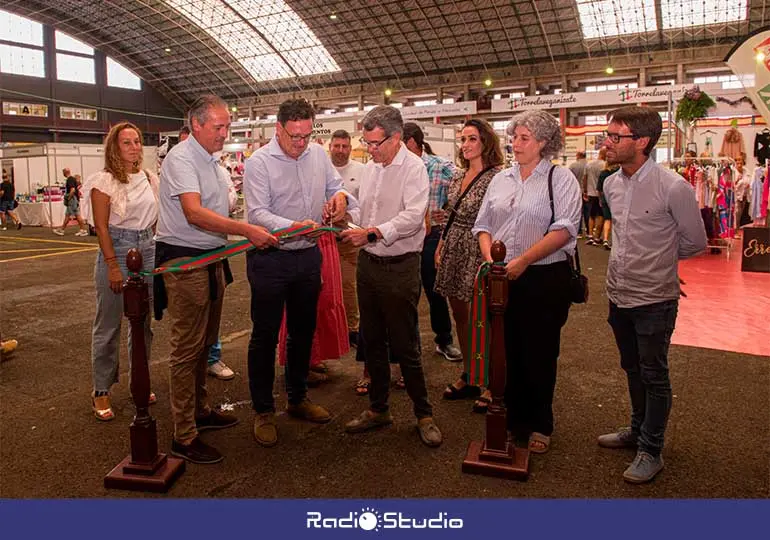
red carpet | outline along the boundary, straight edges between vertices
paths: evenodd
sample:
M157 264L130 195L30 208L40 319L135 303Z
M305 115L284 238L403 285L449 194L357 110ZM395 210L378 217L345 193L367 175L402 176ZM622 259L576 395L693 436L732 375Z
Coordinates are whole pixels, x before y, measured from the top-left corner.
M671 343L758 355L770 356L770 274L741 272L740 240L737 240L729 262L725 255L703 255L680 263L680 276L687 283L682 287L688 297L680 300L678 319Z

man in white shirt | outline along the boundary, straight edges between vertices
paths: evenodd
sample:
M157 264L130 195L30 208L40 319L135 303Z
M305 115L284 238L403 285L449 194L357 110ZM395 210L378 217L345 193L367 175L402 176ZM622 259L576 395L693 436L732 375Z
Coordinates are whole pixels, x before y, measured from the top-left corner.
M342 276L343 298L349 332L349 339L352 346L358 346L359 312L358 308L356 288L356 273L358 253L359 249L348 243L338 243ZM333 132L330 144L330 152L332 163L341 177L343 188L357 199L361 179L365 168L364 164L350 159L352 148L350 134L345 130L341 129Z
M427 390L421 360L421 351L418 324L418 305L421 287L420 268L420 254L426 233L425 214L428 204L429 182L424 163L402 143L403 121L399 111L393 107L381 105L374 108L363 118L363 143L373 159L366 166L359 191L359 207L350 210L350 217L363 228L343 231L343 241L362 248L358 263L358 297L367 369L371 377L370 408L346 425L346 432L356 433L391 424L393 420L388 408L390 377L388 350L399 363L407 392L413 402L421 441L432 448L442 443L442 434L433 419L432 407L427 398Z
M603 223L603 217L597 187L599 175L605 169L606 165L605 159L606 155L606 149L601 147L597 159L592 160L585 166L584 189L584 201L587 201L588 211L588 238L586 245L602 245L601 238L601 234Z

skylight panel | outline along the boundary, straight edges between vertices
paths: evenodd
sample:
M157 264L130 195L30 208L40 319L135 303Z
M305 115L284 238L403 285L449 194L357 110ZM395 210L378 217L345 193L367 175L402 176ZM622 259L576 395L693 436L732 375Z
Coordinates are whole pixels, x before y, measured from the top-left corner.
M43 47L43 25L28 19L12 13L0 10L0 40L8 41L36 46Z
M661 0L662 25L664 29L682 28L747 20L747 0Z
M654 0L577 0L577 5L583 32L584 39L592 39L623 35L643 33L657 30Z
M74 38L56 29L55 34L55 45L57 50L72 52L93 56L94 54L94 49L81 41Z
M279 79L340 71L339 66L309 28L283 0L269 0L258 2L250 0L164 0L168 5L185 16L219 42L258 81Z

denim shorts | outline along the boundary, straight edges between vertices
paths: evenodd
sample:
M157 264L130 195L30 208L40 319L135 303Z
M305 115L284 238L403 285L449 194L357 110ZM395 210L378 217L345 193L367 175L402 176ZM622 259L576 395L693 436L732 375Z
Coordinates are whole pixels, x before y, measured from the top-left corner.
M0 201L0 213L11 211L14 209L14 201Z
M79 213L79 200L75 197L71 197L66 207L65 215L77 216Z

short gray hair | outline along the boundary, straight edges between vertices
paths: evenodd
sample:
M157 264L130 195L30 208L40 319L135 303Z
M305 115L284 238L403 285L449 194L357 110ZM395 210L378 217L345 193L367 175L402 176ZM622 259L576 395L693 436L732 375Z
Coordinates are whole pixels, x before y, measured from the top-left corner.
M401 114L397 109L391 106L383 105L378 105L368 112L362 120L362 126L365 131L370 131L378 127L383 129L387 138L396 133L402 133L404 124Z
M541 158L552 158L558 155L563 146L560 124L552 115L544 111L538 110L521 112L514 116L506 128L506 132L509 136L513 136L516 128L520 126L528 129L536 140L541 142L545 141L545 144L541 151Z
M213 94L206 94L197 98L191 105L187 115L187 125L192 127L192 121L194 117L199 124L204 124L208 118L208 114L211 108L222 107L228 110L228 104L221 98Z

